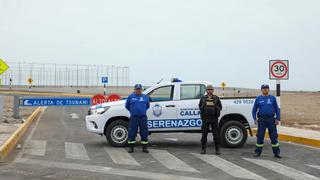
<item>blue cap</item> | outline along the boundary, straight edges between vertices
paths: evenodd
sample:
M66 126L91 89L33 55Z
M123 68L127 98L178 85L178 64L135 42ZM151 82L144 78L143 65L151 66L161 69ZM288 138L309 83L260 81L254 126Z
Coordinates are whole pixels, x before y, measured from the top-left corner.
M136 84L134 87L134 89L142 89L142 85L140 84Z
M261 87L261 89L269 89L269 85L267 84L262 84Z

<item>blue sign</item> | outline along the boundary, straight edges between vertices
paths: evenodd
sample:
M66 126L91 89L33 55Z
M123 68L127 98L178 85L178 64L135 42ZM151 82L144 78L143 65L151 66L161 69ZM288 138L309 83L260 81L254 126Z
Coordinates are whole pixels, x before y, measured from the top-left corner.
M106 84L107 82L108 84L108 77L102 77L102 83Z
M147 124L149 129L167 128L188 128L201 127L202 123L202 120L200 119L167 119L163 120L148 120Z
M20 99L20 106L90 106L91 104L91 98L22 98L24 99Z

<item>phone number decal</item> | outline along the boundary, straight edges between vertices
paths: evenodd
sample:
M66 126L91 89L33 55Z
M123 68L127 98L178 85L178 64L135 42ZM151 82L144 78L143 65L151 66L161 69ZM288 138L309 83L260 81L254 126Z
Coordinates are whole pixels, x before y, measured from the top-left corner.
M234 100L234 104L253 104L254 102L254 100L250 100L246 99L247 100Z

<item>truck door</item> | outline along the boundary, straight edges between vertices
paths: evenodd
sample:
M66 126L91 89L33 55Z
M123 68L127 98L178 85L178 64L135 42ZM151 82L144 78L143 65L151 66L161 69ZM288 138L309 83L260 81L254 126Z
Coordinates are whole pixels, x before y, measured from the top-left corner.
M177 118L177 110L176 103L173 99L174 93L174 85L167 85L169 86L165 86L159 87L148 93L148 95L150 98L150 108L147 112L148 120L148 126L149 130L154 131L159 131L169 129L173 128L171 127L170 121Z
M181 128L188 130L193 129L197 130L201 128L202 121L200 117L200 111L198 106L201 96L204 95L206 87L202 84L181 84L180 87L180 99L177 103L177 119L180 119L184 121L184 126Z

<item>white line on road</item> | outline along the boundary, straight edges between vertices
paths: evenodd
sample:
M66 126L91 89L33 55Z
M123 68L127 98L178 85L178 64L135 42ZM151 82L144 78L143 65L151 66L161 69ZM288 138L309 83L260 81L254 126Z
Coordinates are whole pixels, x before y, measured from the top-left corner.
M176 138L164 138L167 140L177 142L179 140Z
M187 176L173 175L161 173L157 173L142 171L133 170L121 169L114 168L101 166L88 165L75 163L68 163L53 161L39 160L33 159L19 158L21 159L16 159L15 163L27 164L32 165L37 165L50 168L58 168L72 170L77 170L84 171L101 173L115 175L121 176L134 177L146 179L163 180L203 180L205 179Z
M298 170L290 167L288 167L279 163L268 160L256 159L242 158L244 159L255 164L271 170L283 175L292 179L301 180L301 179L308 180L320 180L320 179L316 177Z
M75 113L71 113L70 115L72 119L79 119L79 115Z
M215 155L204 155L192 153L194 156L221 170L230 175L237 178L249 179L260 180L266 180L265 178L258 175L239 166L230 162Z
M105 150L108 154L115 164L129 165L140 166L140 165L127 151L123 148L105 147L104 148Z
M306 165L313 168L318 169L320 170L320 166L318 165Z
M43 115L47 108L48 107L44 107L43 110L39 116L32 129L30 133L27 137L25 141L25 144L27 144L32 138L34 134L36 129L37 129L39 123ZM21 158L24 153L25 146L23 145L21 150L17 155L15 159L17 159ZM32 128L32 125L31 126Z
M90 159L83 144L79 143L65 142L65 156L67 159L71 159L86 160L90 160Z
M169 169L173 170L191 172L195 172L199 173L200 172L190 166L167 151L163 150L158 150L152 149L151 151L150 149L150 154L157 160L162 164Z
M24 153L22 154L31 155L40 156L44 156L46 151L46 149L47 141L39 140L30 140L26 145L24 151Z

